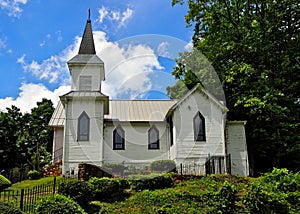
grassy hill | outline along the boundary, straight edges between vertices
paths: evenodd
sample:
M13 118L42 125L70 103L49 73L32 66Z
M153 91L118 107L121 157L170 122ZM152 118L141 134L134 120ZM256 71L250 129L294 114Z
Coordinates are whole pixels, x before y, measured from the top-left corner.
M283 169L276 169L276 170L259 178L254 178L223 175L195 176L187 177L181 182L175 178L176 184L171 188L163 189L152 191L146 190L134 193L126 200L121 202L107 203L97 203L101 208L99 213L129 213L136 214L145 213L149 214L154 213L190 213L263 213L300 213L300 173L293 174Z
M190 214L197 213L208 213L212 214L219 213L258 213L262 214L277 213L283 214L288 213L300 213L300 173L294 173L290 172L286 169L275 169L271 172L265 174L258 178L254 178L238 176L223 175L182 176L174 174L167 174L159 176L150 176L146 179L142 176L128 182L124 179L110 178L92 178L88 181L82 182L72 179L67 179L61 180L60 184L59 193L70 197L75 201L88 213L123 213L138 214L143 213L147 214L158 213L167 214L186 213ZM18 189L36 182L46 182L48 178L35 181L26 181L15 185L11 188ZM55 205L62 209L60 205Z

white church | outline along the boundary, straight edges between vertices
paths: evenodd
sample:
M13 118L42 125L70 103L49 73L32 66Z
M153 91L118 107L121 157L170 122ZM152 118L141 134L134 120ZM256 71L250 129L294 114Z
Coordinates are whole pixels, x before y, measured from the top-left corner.
M231 158L231 174L249 175L249 168L247 147L245 133L245 121L227 121L226 116L228 110L224 104L199 85L195 87L179 100L111 100L101 92L101 82L105 80L104 62L96 55L90 17L86 24L78 54L67 62L71 77L71 91L64 95L60 96L60 101L48 124L54 129L53 152L53 163L62 160L63 167L62 171L63 176L73 170L76 175L79 163L88 163L100 166L106 163L141 164L148 165L155 160L174 160L176 165L185 164L204 164L206 157L225 157L230 154ZM224 158L224 166L228 164Z

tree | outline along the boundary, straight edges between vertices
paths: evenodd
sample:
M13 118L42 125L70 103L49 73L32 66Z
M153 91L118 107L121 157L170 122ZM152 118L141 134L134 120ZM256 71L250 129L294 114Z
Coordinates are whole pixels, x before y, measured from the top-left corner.
M22 115L19 108L12 106L11 108L7 108L7 113L3 112L0 113L0 160L1 158L0 165L0 169L9 169L15 167L17 163L22 162L22 155L19 151L19 149L16 143L18 139L19 136L22 135L23 126Z
M21 167L25 165L30 166L28 167L38 169L48 164L51 160L52 144L53 134L52 129L48 127L48 123L54 110L51 100L43 99L42 101L37 103L37 107L33 108L30 113L26 113L23 115L17 107L13 106L11 108L7 108L7 112L0 112L0 168L6 170L16 167Z
M37 107L31 109L31 113L27 113L23 116L25 125L24 123L25 128L23 134L19 136L18 145L21 149L21 150L27 154L26 160L31 166L33 168L37 170L49 163L51 159L53 133L52 129L48 126L48 122L49 122L54 111L54 107L53 106L52 101L44 98L41 102L37 102Z
M221 80L225 92L227 105L230 110L228 116L230 120L247 120L247 137L248 145L251 155L252 169L257 173L266 171L274 167L285 167L296 170L300 168L300 137L299 132L300 120L299 95L300 74L299 70L300 66L300 4L295 0L276 1L272 0L252 0L248 1L236 0L224 0L220 1L212 0L173 0L172 5L187 3L189 7L185 20L189 27L194 27L193 43L195 48L206 56L217 72Z

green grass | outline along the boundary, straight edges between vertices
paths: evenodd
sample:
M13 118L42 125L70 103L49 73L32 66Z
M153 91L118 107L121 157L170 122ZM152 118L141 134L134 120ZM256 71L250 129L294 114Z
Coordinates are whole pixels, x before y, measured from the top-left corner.
M14 190L29 189L39 185L50 183L54 181L54 177L44 177L46 178L42 178L35 180L26 180L13 184L10 188L9 186L8 190ZM65 178L61 177L63 176L57 176L56 179L58 182Z

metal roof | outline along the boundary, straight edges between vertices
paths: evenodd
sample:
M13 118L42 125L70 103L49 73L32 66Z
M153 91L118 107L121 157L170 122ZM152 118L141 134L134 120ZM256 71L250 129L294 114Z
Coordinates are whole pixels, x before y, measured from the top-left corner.
M164 121L166 115L168 111L176 102L175 100L111 100L109 104L109 114L104 116L105 119L113 121L141 121L139 122L148 121Z
M49 126L56 127L63 127L64 125L65 117L65 113L64 108L61 102L59 102L58 105L55 110L49 122Z
M84 54L86 55L77 55L67 62L69 64L67 65L74 64L104 64L102 60L96 55Z
M165 117L170 108L178 101L174 100L109 100L109 114L104 116L105 121L111 121L134 122L146 122L150 121L155 122L161 122L165 120ZM60 101L51 118L48 126L56 127L60 127L64 126L65 115L64 108Z
M108 96L107 96L103 94L99 91L71 91L66 94L61 96L62 97L103 97L108 99Z

